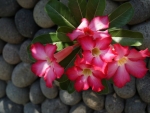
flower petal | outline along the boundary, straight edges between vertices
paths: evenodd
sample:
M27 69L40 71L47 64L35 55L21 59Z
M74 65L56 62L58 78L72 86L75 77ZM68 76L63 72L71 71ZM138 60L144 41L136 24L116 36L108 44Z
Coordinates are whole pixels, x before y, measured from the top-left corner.
M53 58L55 52L57 48L57 46L55 45L50 44L46 44L45 46L45 50L46 54L50 59Z
M88 27L89 21L85 18L84 17L81 21L81 24L76 28L82 30L83 29L87 27Z
M80 30L77 29L75 30L71 33L68 33L67 35L70 39L71 40L73 41L74 40L77 38L79 37L77 36L84 35L84 32Z
M107 72L106 78L108 79L112 78L115 74L118 68L117 62L110 62L109 64L108 62L107 69L108 69Z
M55 73L57 78L59 78L63 75L64 71L64 68L60 66L57 62L53 62L53 63L54 68L53 66L54 70Z
M81 74L80 76L76 67L70 67L72 68L68 68L66 72L66 76L67 75L69 79L73 81L77 79L77 77L81 76Z
M93 55L92 54L90 51L84 51L83 53L83 57L85 60L86 61L89 63L91 63L93 59Z
M142 57L146 58L144 57L150 57L150 51L148 49L147 47L145 50L138 51L141 53Z
M93 34L94 39L99 38L103 39L106 38L111 38L111 36L108 32L108 30L104 30L106 31L98 31L94 32L94 36Z

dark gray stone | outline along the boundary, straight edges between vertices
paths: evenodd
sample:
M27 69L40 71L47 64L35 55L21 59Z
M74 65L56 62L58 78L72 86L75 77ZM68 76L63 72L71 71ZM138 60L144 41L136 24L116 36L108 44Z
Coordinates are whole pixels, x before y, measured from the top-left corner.
M76 92L76 91L71 94L70 95L67 91L63 90L60 90L59 93L60 100L65 104L68 105L74 105L78 103L81 99L81 93Z
M0 39L2 39L2 40L7 42L10 43L14 44L18 44L24 40L24 37L22 36L21 35L17 30L13 19L9 18L1 18L0 21Z
M41 107L39 105L35 105L31 103L28 103L24 105L24 113L41 113Z
M48 99L43 102L41 107L42 113L68 113L69 111L69 107L61 102L58 98L56 99Z
M148 104L147 107L147 112L150 113L150 104Z
M125 113L146 113L146 110L145 112L146 108L146 103L145 103L142 101L141 100L138 96L135 96L131 98L126 100L125 111Z
M94 111L94 113L109 113L105 110L101 110L99 111Z
M2 56L0 56L0 78L1 80L5 80L6 81L11 79L11 75L14 68L14 66L10 64L9 64L4 60Z
M6 62L10 64L18 64L21 60L20 61L19 51L20 45L12 44L8 43L4 46L3 51L3 57Z
M15 23L18 30L21 35L28 38L33 38L34 35L39 28L36 24L33 18L33 12L29 10L25 9L21 9L16 13L15 18Z
M29 96L30 100L33 104L38 104L42 103L45 99L45 97L42 92L40 86L40 81L38 80L32 84L30 88Z
M15 86L12 82L8 82L8 84L6 88L6 93L8 98L12 101L18 104L26 104L29 100L29 88L25 87L27 88L20 88Z
M37 77L37 76L32 73L31 68L31 64L21 62L21 63L18 64L14 69L12 75L12 81L15 86L20 87L26 87L30 85L34 82Z
M4 45L5 47L5 42L4 41L0 39L0 53L1 55Z
M61 1L64 5L68 6L68 0L60 0L60 3Z
M128 1L130 0L112 0L115 1L121 2Z
M34 7L35 5L39 0L17 0L18 3L21 7L29 9Z
M85 104L92 109L97 110L102 110L104 107L104 96L100 95L97 94L99 93L96 93L91 90L86 90L88 91L83 91L82 93L82 97Z
M13 112L18 113L23 113L23 106L15 103L10 100L7 98L0 98L0 113L15 113Z
M108 113L122 113L122 112L124 108L124 100L119 97L114 93L115 94L111 94L106 96L105 105L105 109L106 109Z
M18 2L17 4L16 0L0 0L0 17L7 17L14 16L19 7Z
M5 96L6 92L6 85L7 85L5 81L0 80L0 98L4 96Z

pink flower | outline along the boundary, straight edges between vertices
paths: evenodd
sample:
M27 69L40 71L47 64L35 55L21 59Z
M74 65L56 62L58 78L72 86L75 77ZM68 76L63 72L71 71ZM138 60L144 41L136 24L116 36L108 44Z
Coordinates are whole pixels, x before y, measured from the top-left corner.
M134 49L129 49L129 47L124 47L119 44L115 44L114 47L114 48L118 55L115 57L113 62L109 63L108 64L107 78L111 78L111 76L113 80L115 85L120 88L124 86L126 83L130 81L130 75L133 75L134 77L141 78L145 75L148 69L146 67L146 63L144 61L145 57L146 57L150 56L148 49L142 50L143 51L138 51Z
M76 90L78 91L87 90L90 86L92 89L92 90L97 92L101 91L104 87L101 82L101 79L105 77L105 75L98 69L92 65L86 63L84 59L79 57L78 55L77 58L75 62L75 66L74 66L70 68L69 67L66 73L69 79L76 82L75 83L74 85Z
M85 18L83 18L80 25L76 28L78 29L75 29L72 33L68 33L67 36L70 37L71 40L74 40L79 37L89 36L93 36L95 38L99 37L104 38L109 36L108 32L109 31L104 29L107 29L109 27L109 23L108 16L100 16L93 18L89 24L89 21ZM99 31L99 30L103 30L104 31Z

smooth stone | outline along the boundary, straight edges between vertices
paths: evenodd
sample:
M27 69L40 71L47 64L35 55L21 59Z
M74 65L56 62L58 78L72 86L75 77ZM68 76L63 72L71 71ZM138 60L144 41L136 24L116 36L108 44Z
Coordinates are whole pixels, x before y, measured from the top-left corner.
M42 103L45 99L45 97L42 92L40 86L40 81L38 80L32 84L30 88L29 96L30 100L33 104L38 104Z
M150 104L148 104L147 107L147 112L150 113Z
M61 102L60 99L56 98L58 99L47 99L42 103L41 108L42 113L68 113L69 111L69 107Z
M150 74L148 73L147 72L146 76L140 79L137 79L136 81L136 85L138 93L140 97L144 102L149 103L150 103L150 86L149 88L150 80Z
M99 93L94 92L91 90L86 90L88 91L83 91L82 93L82 97L85 104L89 107L94 110L102 110L104 107L104 98L105 100L104 96L97 94Z
M38 25L43 28L47 28L51 27L55 25L54 23L47 14L44 9L45 5L47 4L48 0L41 0L35 5L33 13L34 19L37 24Z
M29 57L28 54L27 47L31 44L31 40L29 39L27 40L26 40L22 43L20 47L19 54L21 61L27 63L32 63L32 62Z
M68 0L60 0L60 2L67 6L68 6Z
M18 3L21 7L29 9L34 7L35 5L39 0L17 0Z
M9 99L15 103L20 104L26 104L29 100L29 88L28 87L24 88L20 88L15 86L12 82L8 82L6 89L6 94Z
M33 18L33 12L31 10L25 9L21 8L23 9L21 9L16 13L15 18L15 23L18 30L21 35L28 38L33 38L34 34L36 33L39 28L35 22Z
M105 109L104 110L96 111L93 112L95 113L108 113Z
M7 17L14 16L17 11L18 10L20 6L18 4L16 0L0 0L0 17Z
M149 11L150 7L150 0L132 0L128 1L130 2L134 10L134 14L131 20L128 24L132 25L137 24L138 24L145 21L146 20L150 18L150 9Z
M119 97L114 93L115 94L110 94L106 96L105 105L105 109L106 109L108 113L122 113L122 112L124 108L124 100L123 99Z
M0 98L5 96L6 92L6 87L7 85L5 81L0 80Z
M40 85L42 92L46 98L47 96L48 99L52 99L55 98L58 94L58 88L54 83L53 86L54 87L50 88L47 87L45 82L43 78L41 78L40 81Z
M4 98L0 98L0 113L15 113L13 112L18 113L23 113L23 105L20 105L13 102L7 98L6 97Z
M24 38L18 31L16 27L13 19L9 18L1 18L0 21L0 39L1 39L6 42L13 44L17 44L21 43L24 39Z
M20 87L26 87L32 84L37 78L37 76L32 73L31 68L31 64L21 62L21 63L18 64L14 69L12 75L12 81L15 86Z
M69 112L70 113L93 113L93 110L88 107L82 102L81 102L77 104L73 106L72 106Z
M131 98L126 100L125 111L125 113L147 113L145 111L146 107L146 103L144 103L136 94L135 96Z
M125 99L130 98L135 95L136 92L135 79L132 75L131 77L131 81L126 84L123 88L119 88L114 85L113 84L114 88L114 89L117 95L120 97Z
M78 103L79 103L79 102L81 99L81 93L76 92L76 91L70 94L66 91L64 90L60 90L59 93L60 100L65 104L68 105L74 105Z
M7 63L1 55L0 58L0 79L3 80L7 81L11 79L11 75L14 68L14 66L12 65Z
M19 53L20 45L12 44L8 43L4 46L3 51L3 57L6 62L10 64L17 64L21 61L20 58Z
M5 42L4 41L0 39L0 54L1 54L5 45Z
M41 113L41 107L39 105L31 104L33 103L28 103L24 105L24 113Z
M112 1L117 1L121 2L130 1L128 0L114 0Z

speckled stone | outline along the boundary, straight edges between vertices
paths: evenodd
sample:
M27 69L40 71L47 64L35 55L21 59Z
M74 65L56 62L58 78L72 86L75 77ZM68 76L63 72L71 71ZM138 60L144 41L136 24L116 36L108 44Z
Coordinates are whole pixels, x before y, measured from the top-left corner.
M3 49L5 45L5 42L4 41L0 39L0 54L1 54Z
M0 17L7 17L14 16L19 7L18 2L17 4L16 0L0 0Z
M39 0L17 0L18 3L21 7L29 9L34 7L35 5Z
M20 45L12 44L8 43L4 46L3 53L3 57L6 62L10 64L17 64L21 61L19 55L19 53Z
M17 87L11 82L9 82L6 88L6 93L8 98L12 101L18 104L26 104L29 100L29 88L25 87L27 88L21 88Z
M41 113L41 107L39 105L31 104L33 103L28 103L24 105L24 113Z
M21 62L21 63L18 64L14 69L12 75L12 81L15 86L20 87L26 87L30 85L34 82L37 77L37 76L34 75L31 70L31 64Z
M15 18L15 23L18 30L21 35L28 38L33 38L34 35L39 28L35 22L33 18L33 12L31 10L25 9L21 8L23 9L21 9L16 13Z
M6 85L7 85L5 81L0 80L0 98L5 96L6 92Z
M88 91L83 91L82 96L83 100L86 105L92 109L97 110L102 110L104 107L104 96L100 95L97 94L99 93L96 93L91 90L86 90Z
M22 37L21 35L16 28L15 24L13 19L9 18L0 18L0 39L2 39L4 41L9 42L7 43L17 44L21 43L24 39L23 35Z
M41 107L42 113L68 113L69 111L69 107L61 102L60 99L56 98L58 99L47 99L42 103Z
M34 19L37 24L38 25L43 28L48 28L54 26L54 24L50 18L47 14L44 9L45 6L48 1L49 0L41 0L35 5L33 13Z

